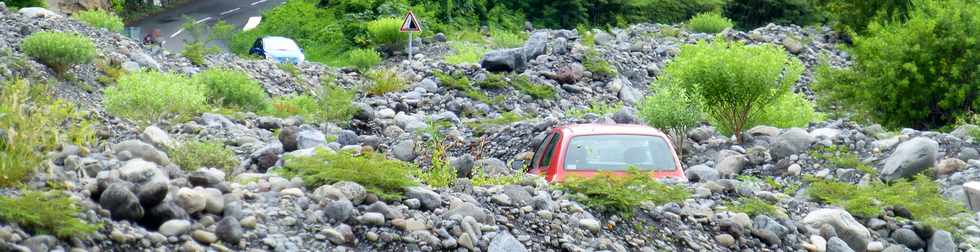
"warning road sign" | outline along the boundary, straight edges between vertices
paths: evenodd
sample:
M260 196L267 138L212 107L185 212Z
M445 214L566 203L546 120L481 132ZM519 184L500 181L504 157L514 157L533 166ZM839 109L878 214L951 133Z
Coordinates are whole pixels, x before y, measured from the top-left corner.
M421 27L413 12L409 11L406 16L402 25L401 26L400 31L403 32L421 32Z

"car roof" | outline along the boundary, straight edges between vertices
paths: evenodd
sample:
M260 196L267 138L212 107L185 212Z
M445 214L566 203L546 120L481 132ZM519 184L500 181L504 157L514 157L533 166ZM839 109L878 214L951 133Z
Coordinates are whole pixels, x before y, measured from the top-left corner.
M570 124L556 127L563 132L573 136L580 135L616 134L635 134L644 135L665 136L661 131L651 127L643 125L631 124Z
M270 47L274 47L293 50L293 49L298 50L298 45L291 39L284 37L274 36L262 37L263 42L263 46Z

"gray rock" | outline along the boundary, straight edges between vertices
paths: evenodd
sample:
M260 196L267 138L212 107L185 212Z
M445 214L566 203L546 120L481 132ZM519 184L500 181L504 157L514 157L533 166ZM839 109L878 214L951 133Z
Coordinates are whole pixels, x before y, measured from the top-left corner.
M329 203L327 205L323 210L325 216L334 220L341 222L343 222L349 219L353 213L354 206L353 206L352 202L346 199L339 199L341 200L336 200Z
M478 169L482 170L484 175L492 177L505 176L510 174L511 170L507 167L505 162L496 158L490 158L486 159L482 159L475 162L474 166Z
M806 130L798 128L792 128L786 130L778 136L776 138L770 148L770 152L774 159L776 160L788 157L794 154L797 154L808 150L811 144L817 140L809 134Z
M147 208L151 208L157 205L163 201L166 197L168 193L169 187L167 183L162 181L154 181L142 185L139 189L138 197L139 201L142 206Z
M206 205L205 209L208 213L217 214L222 214L224 209L224 199L220 190L213 188L201 188L199 187L194 189L205 197L205 201Z
M28 248L32 251L47 251L55 246L58 240L54 236L48 235L37 235L32 237L31 237L24 241L23 245Z
M141 140L142 140L160 148L173 148L175 145L175 143L171 137L163 130L158 127L154 126L149 126L142 132L141 136Z
M396 144L391 148L391 152L393 156L397 159L408 162L414 161L416 157L415 146L415 140L402 140Z
M468 216L473 218L481 223L488 224L493 224L493 216L489 212L489 211L469 202L465 202L456 206L451 206L444 216L446 217L450 217L454 215L458 215L464 217Z
M267 171L270 168L276 165L279 160L279 155L283 153L284 149L282 144L278 143L271 143L257 150L250 155L250 158L256 166L258 172L263 173Z
M348 199L354 204L357 205L361 204L367 196L367 192L365 188L359 184L354 182L346 181L342 181L333 184L332 186L338 190Z
M165 182L169 181L166 175L159 168L157 164L145 161L142 159L131 159L118 169L117 170L121 179L135 184L139 184L151 182Z
M588 218L586 219L580 219L578 222L579 226L594 233L600 231L601 227L601 225L599 221L595 219Z
M859 223L846 211L839 209L829 208L825 208L812 211L805 216L802 222L803 223L813 228L817 228L825 224L832 226L838 234L850 247L856 251L862 252L866 250L868 244L871 238L870 232L864 226Z
M762 229L770 231L778 237L782 237L791 231L789 229L770 217L765 215L757 215L753 220L753 227L758 229Z
M216 236L221 240L229 244L237 244L242 239L244 231L240 223L236 217L224 217L224 218L216 224L215 231Z
M177 219L173 219L175 220L170 220L165 222L159 227L158 232L163 235L168 236L178 236L183 234L190 230L191 222L187 220Z
M881 171L880 178L885 181L893 181L902 178L908 178L927 168L932 167L935 163L939 147L937 142L928 138L922 137L917 137L900 144L892 154L884 161L884 165Z
M521 206L526 205L530 203L532 197L525 187L518 185L507 185L502 188L502 192L510 198L512 203Z
M446 35L440 32L441 33L438 33L433 36L433 40L437 42L446 42L447 40L447 39Z
M500 233L495 236L487 248L488 252L524 252L528 251L526 247L512 235L508 232L504 232Z
M344 130L342 131L341 131L337 138L337 142L344 146L353 145L359 145L360 143L358 136L354 131L348 130Z
M282 148L284 152L289 152L294 151L299 149L298 136L300 132L299 128L295 126L284 127L284 128L280 129L279 133L278 138L281 144L281 148Z
M138 220L143 217L144 211L136 195L135 196L126 184L116 182L110 185L101 195L99 201L99 205L110 212L113 219L118 220Z
M214 233L202 230L196 230L191 233L191 237L196 241L205 244L210 244L216 242L218 239L216 235Z
M689 168L685 171L685 174L690 181L695 182L699 182L712 181L720 179L720 175L718 171L714 169L704 165L696 165Z
M191 214L205 210L207 205L207 200L205 196L199 191L188 188L181 188L177 191L175 199L175 203L182 208L188 213Z
M459 157L451 159L450 162L451 166L457 171L457 177L462 178L467 178L471 176L472 172L472 168L474 167L474 163L473 156L469 154L465 154Z
M49 18L60 17L62 16L56 13L56 12L39 7L26 7L18 10L18 13L24 16L31 18Z
M917 250L925 247L925 242L911 229L902 228L895 231L891 234L891 238L895 240L896 243L904 245L909 248L913 250Z
M133 61L127 61L123 63L120 66L124 71L128 73L139 72L142 70L140 65L137 63Z
M320 146L324 146L326 143L326 136L321 132L317 130L303 130L298 133L296 137L297 145L298 149L305 149L312 148Z
M770 230L765 229L753 228L751 230L751 234L759 238L766 243L772 245L781 245L782 243L781 239L777 234Z
M943 230L939 230L935 232L929 241L929 245L926 252L955 252L957 248L952 236L949 232Z
M482 67L488 71L495 72L506 72L510 71L523 72L526 68L527 57L525 57L525 50L522 48L513 48L511 49L500 49L491 51L484 55L480 62L481 67Z
M894 245L889 246L882 251L883 252L906 252L911 251L905 247L901 245L896 245L892 244Z
M526 59L534 59L540 55L544 54L547 48L547 43L549 39L548 33L544 32L534 32L528 39L524 46L524 51Z
M361 215L363 216L358 217L358 222L368 225L380 226L385 224L385 217L383 214L379 213L372 212L368 212Z
M798 54L803 50L804 46L799 40L790 36L786 36L782 41L783 46L790 52L794 54Z
M594 38L596 44L599 45L604 45L608 44L615 39L613 36L608 33L604 31L599 31L595 33Z
M397 219L404 218L401 212L397 209L390 207L384 202L379 200L373 203L366 208L364 212L374 212L383 214L387 219L394 219L399 218Z
M744 166L748 164L749 162L748 158L744 155L733 155L722 158L716 166L716 169L721 176L727 177L731 177L740 173Z
M440 195L436 193L431 190L421 187L410 187L406 189L405 197L411 199L418 199L421 203L423 208L430 210L436 209L442 205L442 200Z
M955 137L966 140L964 139L972 138L972 133L975 132L980 132L980 127L977 126L972 124L964 124L959 126L953 131L949 133Z
M189 217L186 211L172 201L167 200L145 211L144 217L140 220L140 224L148 228L155 228L166 222L166 221L178 219L188 219Z
M964 161L967 161L975 159L980 159L980 152L979 152L974 148L967 147L962 149L961 149L957 157L958 158Z
M134 158L138 158L155 163L159 165L167 165L171 163L168 156L151 145L138 140L127 140L111 146L115 154L119 155L123 152L127 152Z
M826 251L829 252L853 252L856 250L851 249L847 243L841 239L837 237L831 237L827 242L827 246Z

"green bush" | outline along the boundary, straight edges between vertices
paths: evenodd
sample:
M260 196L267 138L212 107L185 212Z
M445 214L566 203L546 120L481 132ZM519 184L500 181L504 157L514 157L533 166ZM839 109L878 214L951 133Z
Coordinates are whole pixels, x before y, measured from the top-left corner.
M18 8L33 7L47 7L47 1L41 0L6 0L5 3L8 7Z
M586 70L600 77L614 77L617 73L616 69L611 66L608 61L602 58L597 50L593 48L590 48L585 51L584 57L582 59L582 63Z
M429 166L424 170L416 170L414 175L424 183L432 187L442 188L447 187L454 183L458 174L456 168L450 164L447 154L447 145L444 141L444 137L441 131L449 126L447 122L443 121L431 121L426 123L430 126L418 130L424 135L428 135L429 139L425 143L425 147L429 157Z
M382 61L381 55L376 51L372 49L355 49L348 52L348 57L350 61L350 65L354 66L359 72L364 73L368 72L371 68L378 64Z
M21 50L29 56L50 67L56 72L60 74L65 72L75 65L91 63L95 58L97 53L94 44L86 37L81 35L57 32L41 31L32 34L26 37L21 43Z
M460 42L454 41L449 43L450 47L455 51L451 54L445 56L444 61L448 64L477 64L489 50L488 48L471 42Z
M473 89L467 76L460 74L449 74L439 71L433 72L433 76L437 78L443 86L458 90L468 90Z
M935 228L956 232L956 226L960 223L955 216L966 211L962 203L947 199L939 192L939 185L927 176L919 174L911 181L903 180L889 184L878 181L874 181L866 185L858 185L815 178L810 178L811 182L810 187L806 190L810 196L818 201L843 207L852 214L864 218L878 217L886 208L900 206L911 211L913 219L927 224Z
M731 20L718 13L712 12L707 13L701 13L691 18L686 24L687 28L695 32L706 33L718 33L726 29L734 26Z
M0 128L4 129L4 134L0 141L0 187L9 187L18 185L30 176L37 168L41 167L47 152L57 151L61 143L71 143L81 146L88 146L94 142L95 135L91 122L82 118L83 114L76 109L78 106L61 100L52 99L53 95L46 90L47 85L29 85L27 81L19 80L4 84L0 97L0 124Z
M323 150L318 150L314 156L308 157L289 157L285 160L285 164L281 171L283 175L294 177L299 175L308 187L313 188L341 181L348 181L355 182L365 187L367 191L376 195L383 200L399 200L402 196L405 187L414 186L418 184L412 176L416 168L411 164L395 160L389 160L380 154L368 153L359 156L355 156L349 153L333 153Z
M802 26L822 21L822 14L817 8L816 1L804 0L731 0L724 7L724 16L731 18L740 29L745 30L749 30L767 25L769 23L784 25L794 24Z
M201 42L190 42L192 43L187 43L181 51L181 55L189 60L193 65L198 66L203 66L204 64L205 56L209 54L211 50L205 46L205 44Z
M323 83L323 88L319 94L309 95L297 95L274 98L270 105L262 114L279 117L300 116L309 122L324 122L345 123L349 122L358 109L352 105L356 94L353 90L348 90L330 83Z
M726 205L729 210L734 212L745 213L750 216L763 215L770 216L774 215L778 211L778 207L777 207L761 199L754 197L742 197L737 200L733 201Z
M557 93L553 87L547 84L539 84L533 83L529 80L527 76L520 75L516 75L511 78L511 82L514 87L518 90L536 99L554 99L557 95Z
M261 84L249 77L246 73L241 71L228 69L212 68L197 74L193 78L193 82L206 88L208 100L213 104L228 106L232 106L250 111L259 111L267 107L269 98Z
M690 194L686 187L679 185L668 185L662 184L653 179L649 173L639 171L631 168L627 176L619 176L606 172L601 172L593 177L587 178L572 176L567 176L563 183L559 184L559 188L568 192L572 198L588 207L602 211L622 213L628 215L632 214L634 208L639 206L644 202L650 202L658 205L673 202L680 202L687 199Z
M825 99L845 105L887 127L937 128L955 123L955 119L980 108L980 97L975 88L980 85L980 67L980 48L977 44L977 39L980 35L980 5L964 0L945 1L926 1L910 14L909 20L905 22L871 23L866 35L854 37L854 47L850 51L856 62L848 69L832 69L826 66L818 72L817 81L812 87Z
M786 128L799 127L806 128L812 122L816 122L823 119L823 115L815 111L813 104L802 95L790 92L787 92L779 97L771 104L762 109L759 113L757 117L752 118L747 127L750 128L759 125L766 125L781 128Z
M79 218L83 212L83 208L72 198L64 192L53 191L49 192L31 191L23 191L19 197L0 196L0 219L7 223L14 223L36 235L43 234L49 234L64 239L83 237L96 232L101 226L90 224Z
M73 17L91 26L99 28L104 28L109 31L116 32L122 32L124 28L124 24L121 18L112 13L101 10L89 10L87 11L83 11L76 13Z
M105 89L103 102L107 111L115 115L144 123L150 123L171 116L175 116L186 119L206 109L207 93L206 87L196 84L189 78L177 74L154 72L137 72L122 76L118 81L117 85Z
M366 93L374 95L384 95L385 93L403 91L406 87L406 81L398 75L398 73L391 69L386 69L382 70L369 71L366 77L372 81L366 88Z
M227 148L223 143L216 141L187 141L168 151L169 156L173 162L186 171L194 171L203 167L220 169L230 175L234 168L238 166L240 162L237 158L232 150Z
M576 28L576 30L580 37L580 44L581 44L589 48L591 48L595 46L595 35L589 28L589 27L583 24L579 24Z
M509 82L504 74L496 73L487 73L485 79L476 83L480 88L493 89L501 89L510 86Z
M703 115L697 101L685 89L667 81L662 81L651 85L651 89L656 93L645 98L639 106L639 116L648 124L653 127L658 128L671 135L673 139L673 144L678 154L682 153L684 142L687 137L688 130L698 125L703 120Z
M749 46L739 42L720 41L700 42L696 44L683 46L679 54L664 70L663 81L677 84L684 88L696 99L701 101L703 110L721 131L735 133L740 143L742 130L746 129L753 119L758 117L765 108L789 91L789 87L798 80L803 71L803 66L797 59L787 56L783 48L770 45L757 45Z
M390 50L402 50L408 39L408 34L400 31L403 20L398 17L387 17L371 21L366 24L367 30L372 42L376 45L383 46Z
M866 1L838 0L821 0L817 2L822 10L829 18L834 28L840 31L850 31L860 33L865 32L868 25L875 20L893 20L902 21L906 19L916 3L929 1L934 2L942 2L944 1L924 0L926 1L912 0L892 0L884 1L880 0Z

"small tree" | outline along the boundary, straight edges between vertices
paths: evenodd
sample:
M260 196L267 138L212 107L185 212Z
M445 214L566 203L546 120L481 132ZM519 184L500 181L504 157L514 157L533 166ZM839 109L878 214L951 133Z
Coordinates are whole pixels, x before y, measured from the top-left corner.
M701 41L696 44L684 46L677 57L665 70L664 80L676 83L703 102L703 110L722 131L736 134L738 142L742 142L741 132L764 108L789 91L789 87L798 80L803 71L803 67L799 60L789 57L783 49L772 45L759 45L749 46L739 42L729 42L717 40L712 42Z
M670 134L673 139L673 143L678 155L682 154L684 142L687 138L686 134L689 129L695 126L703 120L703 114L700 109L696 100L683 89L675 84L668 81L658 81L651 84L651 89L655 90L655 94L649 96L643 100L640 105L640 117L651 126L661 129Z

